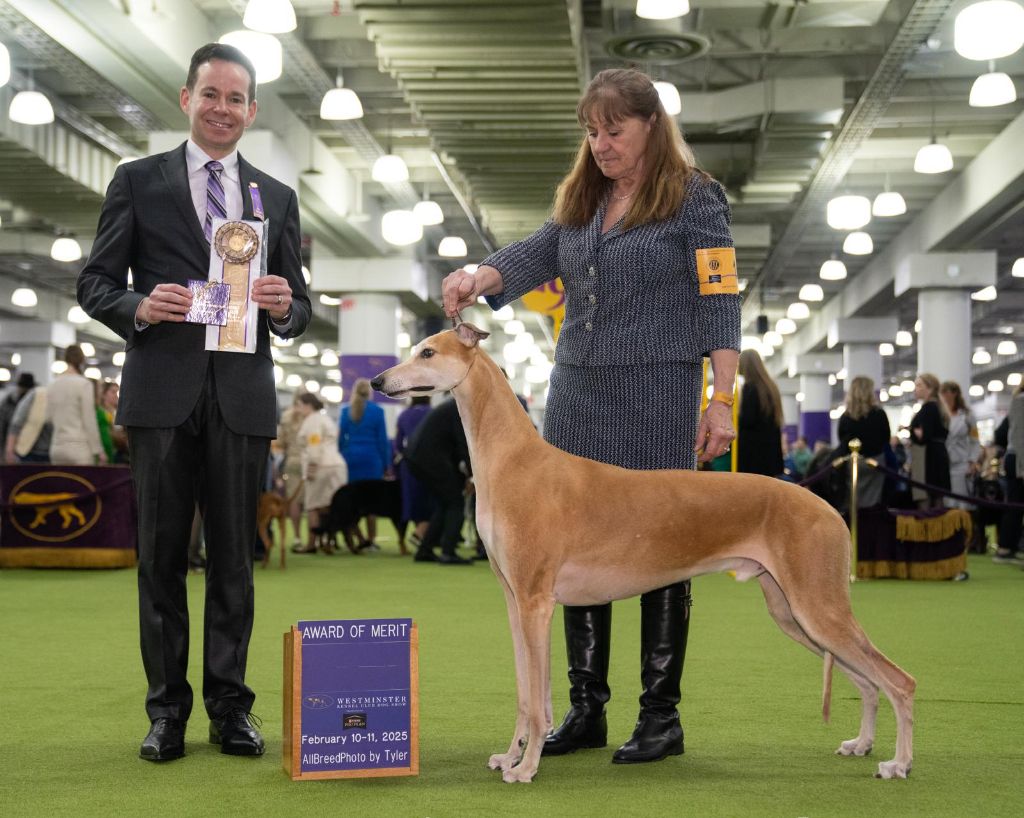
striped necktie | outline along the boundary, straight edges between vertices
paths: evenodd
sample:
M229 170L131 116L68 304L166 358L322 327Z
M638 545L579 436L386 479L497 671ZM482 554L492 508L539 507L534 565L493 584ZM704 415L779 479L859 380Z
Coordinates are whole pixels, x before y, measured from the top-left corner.
M207 194L207 205L204 223L204 234L208 242L212 240L212 220L216 218L227 219L225 191L220 176L224 166L219 161L213 160L204 164L208 171Z

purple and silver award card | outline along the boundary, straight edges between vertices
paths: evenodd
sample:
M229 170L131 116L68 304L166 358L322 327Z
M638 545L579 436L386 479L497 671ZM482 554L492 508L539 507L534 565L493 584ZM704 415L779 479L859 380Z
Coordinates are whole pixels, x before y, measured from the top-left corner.
M231 285L226 283L202 280L188 280L188 289L192 292L193 301L191 307L184 317L186 322L208 325L225 326L227 322Z

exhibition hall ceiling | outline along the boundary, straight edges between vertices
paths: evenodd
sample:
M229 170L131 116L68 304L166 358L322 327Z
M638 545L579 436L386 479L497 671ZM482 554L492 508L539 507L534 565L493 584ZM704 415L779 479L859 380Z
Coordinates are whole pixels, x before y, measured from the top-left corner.
M678 121L701 166L724 183L731 203L742 279L746 285L745 334L753 334L759 314L774 326L808 283L821 285L825 302L858 287L858 277L919 223L937 218L929 209L985 151L998 152L1000 135L1020 124L1024 101L979 108L968 104L973 82L990 67L954 51L954 19L967 0L691 0L688 15L659 22L636 17L634 0L292 0L298 27L277 37L283 52L283 73L260 87L257 125L275 132L294 161L310 260L318 247L334 257L411 256L429 268L433 294L444 270L483 258L491 249L527 235L546 219L556 185L570 166L581 137L574 105L588 78L603 68L633 64L677 88L682 101ZM10 53L11 80L0 92L0 280L0 320L26 314L8 301L12 287L27 283L53 299L54 310L71 306L78 264L49 260L49 246L57 233L73 233L87 251L107 182L118 160L147 153L152 133L185 129L177 97L190 53L200 43L243 28L244 0L0 0L0 41ZM1024 252L1024 196L1018 178L981 180L981 203L937 240L931 250L996 250L998 299L974 304L975 342L1024 336L1024 278L1012 278L1011 266ZM842 193L873 198L885 190L902 193L906 213L869 221L873 252L855 256L843 250L845 234L826 224L826 203ZM379 217L388 210L409 208L426 197L441 205L445 223L426 228L419 244L396 249L380 239ZM59 127L16 125L5 118L10 97L31 86L50 97ZM891 287L862 295L855 315L897 315L901 329L913 330L918 308L913 292L896 298ZM319 117L322 95L337 84L356 91L364 112L361 119L330 122ZM915 155L932 140L949 147L954 168L934 175L914 172ZM402 156L410 172L405 182L374 182L371 167L385 152ZM913 347L900 347L886 362L886 376L898 378L917 364ZM1024 49L994 64L1024 90ZM336 307L320 305L314 335L336 340ZM463 259L440 258L437 245L445 235L464 238L469 254ZM402 298L408 319L440 315L436 306L410 296ZM846 280L822 281L818 270L833 255L847 266ZM993 358L978 377L1019 369L1018 357ZM804 347L824 349L824 339L805 340ZM343 179L345 207L335 198Z

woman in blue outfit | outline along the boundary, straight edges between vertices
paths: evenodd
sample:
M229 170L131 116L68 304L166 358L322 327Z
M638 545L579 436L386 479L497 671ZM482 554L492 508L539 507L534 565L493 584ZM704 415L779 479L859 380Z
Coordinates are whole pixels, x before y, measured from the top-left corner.
M567 297L566 314L557 345L544 423L544 437L551 444L572 454L630 469L694 469L696 459L707 462L726 451L735 435L731 409L740 338L740 302L728 206L723 186L698 169L674 119L665 112L650 77L632 68L601 71L588 86L576 110L583 133L575 164L558 189L551 219L532 235L487 257L473 275L457 269L443 281L444 308L450 316L486 295L492 309L507 304L554 277L561 277ZM641 595L641 711L631 738L612 755L615 763L647 762L683 753L683 733L677 710L690 615L690 582L685 581ZM562 724L546 738L545 755L606 746L611 605L564 607L571 706ZM701 412L703 358L711 358L715 391L705 411Z
M381 480L391 462L391 450L387 435L384 411L370 400L372 390L368 379L360 378L353 385L350 402L342 409L339 422L340 428L338 443L340 451L347 465L349 483L367 480ZM375 548L376 526L376 516L368 515L366 519L368 548Z

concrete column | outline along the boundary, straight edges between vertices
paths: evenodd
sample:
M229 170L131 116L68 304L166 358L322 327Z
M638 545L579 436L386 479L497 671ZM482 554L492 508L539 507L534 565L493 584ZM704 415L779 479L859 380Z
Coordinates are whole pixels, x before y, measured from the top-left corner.
M958 289L923 289L918 294L918 315L921 322L921 329L918 335L918 372L932 372L940 381L951 380L958 382L965 395L971 384L971 365L972 348L970 291Z
M911 289L918 289L918 316L921 322L921 330L918 336L918 372L930 372L940 379L957 381L966 394L971 382L971 360L972 352L970 292L996 283L997 254L993 251L972 251L952 253L913 253L900 262L894 278L894 296L899 296Z
M372 378L398 362L397 334L400 328L401 306L398 296L384 293L359 292L342 295L339 310L339 353L343 398L345 402L349 400L354 383L359 378ZM385 409L390 435L394 433L396 417L405 404L376 393L372 399Z
M843 344L843 366L846 371L846 385L856 376L870 377L877 389L881 387L883 369L881 356L877 349L880 342L894 342L898 329L898 319L894 317L881 317L879 318L845 318L834 321L830 326L827 337L827 345L832 348L839 344Z
M824 440L833 444L832 422L830 417L831 401L831 387L828 382L828 376L838 370L843 362L838 354L809 354L795 356L790 360L789 371L790 378L799 376L800 390L805 396L800 408L799 434L805 437L812 448L817 440Z
M21 363L11 375L14 381L21 372L29 372L34 376L37 383L45 385L51 381L53 376L51 368L54 362L62 358L63 349L76 342L76 334L72 325L64 322L52 322L22 319L6 319L0 323L0 344L21 354Z
M847 373L845 382L848 386L854 377L864 376L872 379L876 389L880 388L882 379L882 357L878 351L878 344L846 343L843 348L843 366Z

